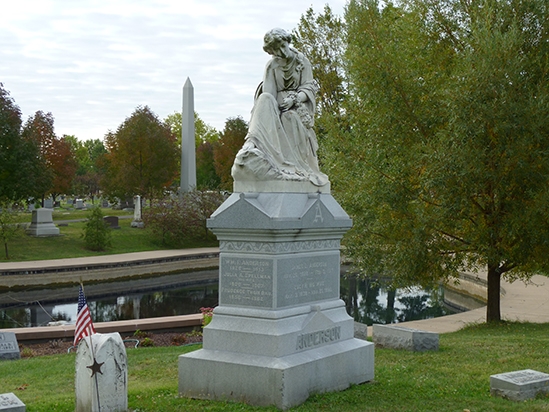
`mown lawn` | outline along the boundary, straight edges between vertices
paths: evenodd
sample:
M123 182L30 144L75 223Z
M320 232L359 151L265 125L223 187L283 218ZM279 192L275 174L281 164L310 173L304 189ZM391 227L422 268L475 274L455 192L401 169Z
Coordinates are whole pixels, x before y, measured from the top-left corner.
M120 229L112 230L112 247L100 252L85 249L82 234L85 223L81 221L68 223L59 227L61 236L49 237L30 237L21 232L19 236L8 243L9 261L22 261L54 259L93 256L165 249L169 249L153 236L149 230L132 228L131 225L133 214L125 211L114 211L110 209L103 209L103 215L118 215ZM90 213L89 211L65 211L56 209L53 217L57 225L60 221L86 219ZM191 248L213 246L217 246L217 242L210 242L190 240L181 248ZM19 220L30 223L32 217L28 214L21 214ZM8 261L5 256L3 244L0 250L0 262Z
M440 350L436 352L417 353L387 349L375 349L375 381L355 386L341 392L314 395L302 405L291 410L296 411L385 411L396 412L405 411L438 412L549 411L549 396L518 403L490 396L489 377L494 374L526 369L549 372L549 324L506 323L502 324L472 326L460 331L440 336ZM243 404L186 399L178 398L177 356L198 347L128 348L129 382L129 410L143 412L188 411L276 411L273 407L265 408L253 407ZM3 392L14 392L27 406L27 412L73 411L75 402L74 387L74 354L69 354L0 362L0 387Z

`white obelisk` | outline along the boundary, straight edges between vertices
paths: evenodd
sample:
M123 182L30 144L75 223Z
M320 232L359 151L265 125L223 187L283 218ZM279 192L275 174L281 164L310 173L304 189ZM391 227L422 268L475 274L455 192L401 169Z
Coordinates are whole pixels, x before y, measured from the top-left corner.
M194 101L194 89L189 78L187 78L183 90L182 119L181 164L181 172L180 193L188 192L196 188L196 168L195 145Z

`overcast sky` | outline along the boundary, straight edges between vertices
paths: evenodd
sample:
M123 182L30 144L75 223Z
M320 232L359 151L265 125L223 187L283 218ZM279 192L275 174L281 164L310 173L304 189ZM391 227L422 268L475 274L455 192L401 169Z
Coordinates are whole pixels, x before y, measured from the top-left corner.
M0 29L0 81L22 111L24 121L38 110L53 113L56 135L71 134L82 140L103 138L107 131L114 130L139 106L148 105L161 119L181 109L183 86L188 76L194 86L195 110L204 121L222 131L226 118L240 115L248 122L255 89L262 78L263 69L269 57L262 49L264 33L272 28L280 27L290 31L296 27L301 17L311 5L319 13L327 2L335 14L342 15L346 0L68 0L18 0L3 8Z

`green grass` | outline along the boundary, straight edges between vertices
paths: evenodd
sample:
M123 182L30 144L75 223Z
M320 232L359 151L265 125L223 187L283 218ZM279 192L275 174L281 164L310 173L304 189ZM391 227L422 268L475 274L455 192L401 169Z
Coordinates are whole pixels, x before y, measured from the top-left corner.
M148 230L131 227L132 218L119 220L120 229L112 230L112 247L105 251L97 252L85 249L82 234L85 222L71 222L66 226L59 226L61 236L36 238L22 234L8 243L10 261L24 261L53 259L94 256L154 250L169 249L153 238ZM54 221L65 220L84 219L88 217L90 211L71 211L68 215L63 212L55 211L54 216ZM182 248L190 248L216 246L218 242L204 242L192 240ZM120 216L128 215L128 212L110 210L105 208L102 212L106 215L113 215L117 213ZM0 262L6 262L3 245L0 249ZM30 222L30 214L24 214L26 221Z
M543 397L519 403L489 396L489 377L493 374L525 369L549 372L548 340L549 324L506 323L470 327L458 332L440 335L440 351L419 353L386 349L375 349L375 381L355 386L341 392L314 395L302 405L291 410L304 412L321 411L380 411L461 412L467 410L472 412L515 411L549 411L549 397ZM128 349L129 380L128 395L130 410L143 412L164 411L274 411L277 409L252 407L243 404L186 399L178 397L177 356L196 347L168 347ZM14 392L27 406L27 412L50 411L73 411L75 402L74 393L74 354L61 355L0 362L0 387L2 392ZM17 390L23 385L28 385L25 390Z

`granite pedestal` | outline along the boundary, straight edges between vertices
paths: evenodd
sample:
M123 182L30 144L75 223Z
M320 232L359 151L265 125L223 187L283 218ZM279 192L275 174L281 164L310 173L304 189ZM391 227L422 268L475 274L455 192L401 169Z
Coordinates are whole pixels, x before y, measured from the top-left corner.
M354 321L347 314L339 295L340 259L340 239L351 226L351 220L331 195L326 193L235 193L208 219L208 226L220 240L220 265L219 306L215 308L213 319L204 330L203 349L179 357L179 395L192 398L235 400L255 405L273 405L285 409L302 403L313 393L341 390L355 384L372 380L374 376L374 347L372 343L354 338Z
M32 220L30 225L26 231L27 234L33 236L58 236L60 232L59 228L54 225L52 216L53 210L51 209L41 208L32 211Z

